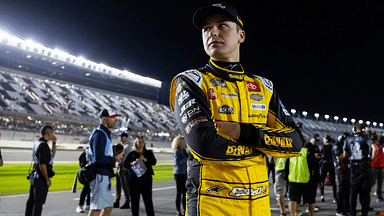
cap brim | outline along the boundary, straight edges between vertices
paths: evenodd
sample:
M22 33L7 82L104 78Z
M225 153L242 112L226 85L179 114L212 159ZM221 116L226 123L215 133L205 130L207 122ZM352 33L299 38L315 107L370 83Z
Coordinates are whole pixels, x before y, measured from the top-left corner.
M116 114L109 116L111 118L118 117L122 116L119 114Z
M204 20L209 16L215 14L223 14L228 16L233 19L232 15L219 7L211 6L205 6L207 7L203 7L197 10L193 16L193 22L197 29L201 30L204 24Z

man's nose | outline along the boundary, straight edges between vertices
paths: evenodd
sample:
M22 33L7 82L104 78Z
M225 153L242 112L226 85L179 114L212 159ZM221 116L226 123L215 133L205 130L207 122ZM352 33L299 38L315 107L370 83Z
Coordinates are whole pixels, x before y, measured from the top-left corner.
M212 27L212 28L210 32L210 36L215 37L219 36L218 35L218 31L217 27Z

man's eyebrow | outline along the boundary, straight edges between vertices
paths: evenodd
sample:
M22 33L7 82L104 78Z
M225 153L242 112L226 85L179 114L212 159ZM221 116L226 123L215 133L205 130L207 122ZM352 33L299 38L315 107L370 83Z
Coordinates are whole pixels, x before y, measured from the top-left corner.
M232 19L228 18L224 18L220 19L216 21L215 22L215 23L219 23L227 21L234 21ZM205 26L208 24L206 21L204 21L202 26L204 27Z

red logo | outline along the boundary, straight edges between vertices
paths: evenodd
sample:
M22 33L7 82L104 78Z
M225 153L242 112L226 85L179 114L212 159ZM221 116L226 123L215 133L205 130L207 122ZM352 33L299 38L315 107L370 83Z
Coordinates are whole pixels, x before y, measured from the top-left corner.
M249 93L250 92L261 92L260 88L258 86L255 82L247 81L246 81Z
M217 97L216 93L215 93L213 88L208 88L208 94L209 100L212 100L213 101L217 99Z

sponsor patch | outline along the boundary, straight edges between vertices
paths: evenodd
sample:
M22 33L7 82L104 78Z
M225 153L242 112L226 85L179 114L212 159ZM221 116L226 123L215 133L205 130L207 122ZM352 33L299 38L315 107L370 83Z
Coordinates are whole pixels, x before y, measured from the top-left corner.
M251 98L250 99L255 101L259 101L263 100L263 95L257 94L252 94L248 96Z
M273 82L268 79L258 76L255 76L260 79L267 89L272 93L273 93Z
M195 100L195 98L193 98L190 100L182 106L180 112L180 117L184 112L185 110L189 108L194 104L196 103Z
M252 110L266 110L266 105L264 104L256 104L252 103L251 106Z
M185 82L184 81L180 83L179 83L176 89L176 94L178 94L183 88L187 88L185 86Z
M262 194L263 192L263 186L259 186L261 187L254 188L256 189L252 188L236 187L232 188L231 192L228 194L231 196L237 197L248 196L257 196Z
M228 76L229 74L229 78L236 79L236 80L240 80L240 81L244 79L244 75L236 74L229 73Z
M193 116L194 115L199 114L197 113L201 113L201 110L199 106L195 107L194 107L188 110L187 109L187 114L189 118Z
M210 80L209 80L213 87L215 87L219 86L225 88L227 87L227 85L224 79L216 80L218 79L212 79Z
M212 187L206 190L206 193L212 193L215 192L213 193L220 194L218 193L222 190L228 189L226 188L221 187L218 185L213 187Z
M186 124L184 123L186 123L188 118L187 119L187 114L184 114L181 118L182 123Z
M293 139L286 137L281 137L269 136L265 134L264 133L264 138L266 146L267 145L271 145L279 147L285 147L292 148Z
M253 149L247 146L241 145L237 146L228 146L227 148L226 155L239 156L248 155L252 155L253 153Z
M198 117L189 122L187 126L184 128L186 129L184 129L187 134L188 134L192 131L191 130L194 126L203 122L208 122L208 120L206 116L202 116Z
M256 82L248 81L246 81L249 93L250 92L261 92L261 90L257 84Z
M200 72L198 70L192 69L193 70L188 70L179 74L179 75L183 75L187 77L191 80L199 87L201 87L201 86L203 79Z
M181 105L184 101L185 99L189 98L190 94L189 96L189 92L188 92L184 90L184 91L181 92L178 97L178 105Z
M209 100L215 101L217 98L217 97L216 93L215 93L213 88L211 87L209 88L208 89L208 96Z
M233 108L227 105L224 105L220 107L219 108L218 112L221 114L234 114Z
M249 114L248 117L251 118L257 118L258 119L263 118L267 118L267 116L262 114Z
M238 96L236 94L228 93L230 94L225 93L221 93L222 96L229 98L234 98Z

